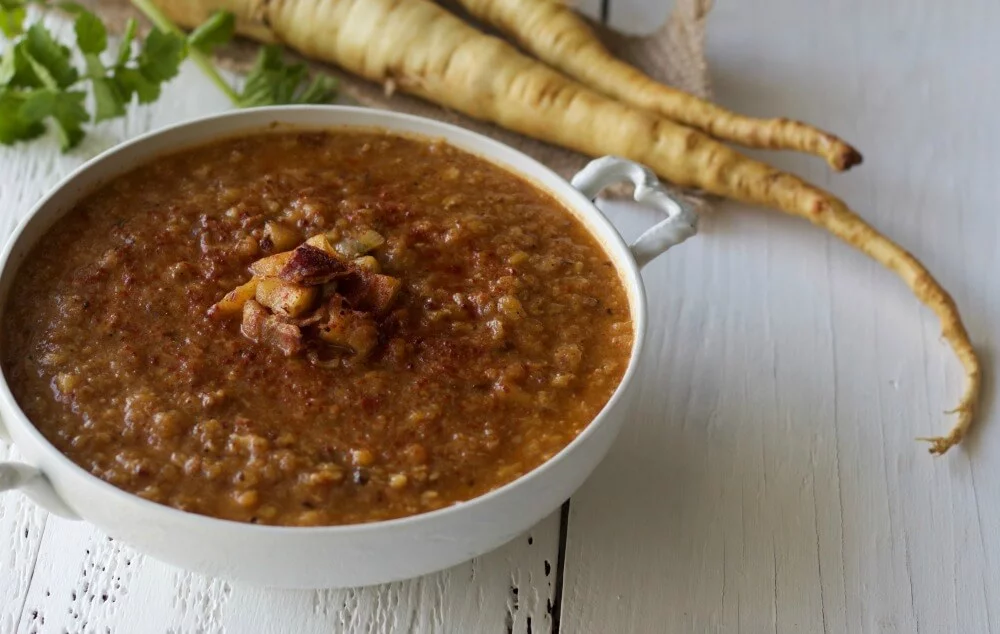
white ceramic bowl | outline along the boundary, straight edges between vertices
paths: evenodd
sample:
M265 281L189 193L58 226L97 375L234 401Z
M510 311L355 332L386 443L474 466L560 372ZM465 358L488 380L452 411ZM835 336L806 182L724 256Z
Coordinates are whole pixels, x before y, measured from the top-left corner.
M500 546L553 511L576 490L604 456L619 430L642 349L647 325L646 302L638 269L658 254L695 232L693 211L671 199L647 169L612 156L594 161L569 183L533 159L502 144L460 128L417 117L367 109L340 107L285 107L239 111L185 123L149 134L107 151L71 174L33 208L8 242L0 259L0 305L5 304L12 280L31 247L79 199L103 183L161 154L262 129L366 127L443 139L518 173L552 193L587 226L614 262L628 291L635 333L630 362L620 385L598 416L573 442L542 466L511 483L476 499L433 512L389 521L333 527L270 527L209 518L150 502L112 486L80 468L52 446L28 420L15 401L4 378L0 383L0 435L9 435L27 463L0 463L0 491L18 488L48 510L65 517L86 520L142 552L185 569L267 586L306 588L358 586L407 578L443 569ZM628 179L636 184L636 199L660 207L668 216L629 247L591 201L606 184Z

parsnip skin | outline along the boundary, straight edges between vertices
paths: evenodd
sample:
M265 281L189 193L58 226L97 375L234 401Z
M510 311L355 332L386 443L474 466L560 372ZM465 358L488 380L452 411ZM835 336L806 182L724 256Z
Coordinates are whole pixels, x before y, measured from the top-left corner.
M455 0L471 15L483 22L492 25L542 61L597 91L624 103L648 110L677 122L700 130L715 138L755 148L793 150L814 154L823 158L838 172L862 162L858 151L836 136L803 123L784 118L760 119L739 115L707 101L655 81L638 69L618 59L607 50L587 23L570 8L552 0Z
M929 438L932 453L941 454L962 440L974 417L983 378L980 365L953 300L917 259L871 227L836 197L789 174L749 158L698 131L600 95L521 53L500 39L484 35L429 0L272 0L247 9L253 13L237 17L260 22L244 32L254 38L259 26L269 26L272 36L308 56L332 62L351 72L379 83L393 79L399 88L443 106L591 156L620 155L648 165L662 177L679 186L697 188L732 199L772 207L790 215L805 218L862 251L897 274L940 319L943 333L965 370L966 383L953 428L943 437ZM194 27L212 10L234 0L154 0L173 20Z

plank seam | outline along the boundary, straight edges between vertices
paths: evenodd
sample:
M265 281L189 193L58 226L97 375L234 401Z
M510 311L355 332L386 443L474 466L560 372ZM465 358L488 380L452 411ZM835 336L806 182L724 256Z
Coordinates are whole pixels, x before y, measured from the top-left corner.
M568 532L570 501L569 499L561 506L560 513L559 544L557 556L555 585L553 594L552 627L552 634L560 633L563 592L563 588Z
M28 603L28 599L31 593L30 592L37 567L39 557L41 553L44 539L44 535L48 523L49 515L46 514L42 523L41 532L39 539L38 548L36 548L30 572L21 607L18 613L18 617L15 623L14 632L19 631Z

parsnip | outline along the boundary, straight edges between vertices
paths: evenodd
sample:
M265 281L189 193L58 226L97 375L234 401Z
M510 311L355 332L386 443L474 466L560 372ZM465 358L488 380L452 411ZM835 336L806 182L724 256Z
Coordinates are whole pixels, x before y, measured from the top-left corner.
M264 233L264 239L270 241L270 250L277 252L284 252L292 249L301 241L298 232L294 229L280 222L274 221L269 221L265 224Z
M456 0L465 10L478 19L495 27L539 59L590 87L619 101L643 108L702 131L716 138L755 148L786 149L811 153L822 157L836 170L845 170L862 161L859 152L836 136L803 123L784 118L760 119L737 114L707 101L655 81L640 70L616 58L602 43L587 23L570 8L552 0Z
M331 243L325 234L316 234L305 241L305 244L309 245L321 250L330 255L336 257L341 257L340 255Z
M258 303L278 314L296 318L301 315L311 307L318 295L318 288L306 286L285 282L275 278L265 278L260 280L256 288L255 298Z
M253 262L249 267L250 272L256 277L260 278L273 277L277 277L293 256L293 251L287 251L271 255Z
M245 302L255 297L259 280L257 277L253 277L247 282L237 287L228 293L218 302L209 308L209 315L214 316L218 315L223 316L229 316L242 313Z
M309 56L326 60L373 81L393 80L402 89L473 117L497 123L509 129L591 155L615 154L645 163L669 181L738 200L767 206L807 219L859 249L898 274L921 301L938 315L946 338L966 371L966 386L957 409L958 421L946 436L930 439L932 453L942 453L962 439L973 419L981 384L981 367L952 298L914 257L871 227L837 198L791 175L748 158L704 134L638 108L619 103L582 86L546 66L523 55L500 39L486 36L428 0L255 0L240 17L270 29L270 35ZM232 0L156 0L172 18L189 27L199 23L212 10ZM255 37L256 28L245 32Z

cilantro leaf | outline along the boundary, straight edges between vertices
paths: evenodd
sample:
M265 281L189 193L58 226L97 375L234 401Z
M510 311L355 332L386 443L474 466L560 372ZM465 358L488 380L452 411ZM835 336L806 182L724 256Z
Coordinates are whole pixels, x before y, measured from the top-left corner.
M70 50L56 41L49 30L40 23L34 23L27 31L25 37L26 51L34 62L32 66L36 73L39 73L36 64L43 68L59 88L66 88L78 80L79 74L72 64Z
M290 102L295 90L305 77L306 69L304 64L286 65L282 58L281 48L276 45L267 45L262 48L247 78L243 93L239 104L244 107L264 106Z
M217 11L198 27L188 36L187 41L189 46L206 54L210 54L215 47L228 43L232 39L235 28L235 17L233 13L226 11Z
M20 35L23 31L24 20L26 16L26 12L24 6L13 6L9 8L0 7L0 31L8 38L12 39Z
M73 0L0 0L0 32L11 41L0 54L0 143L8 144L42 135L47 124L52 126L64 150L76 146L84 135L83 125L89 121L99 122L124 115L134 96L140 104L155 101L161 95L161 85L177 75L181 63L188 55L235 104L246 107L294 103L322 103L334 98L337 80L325 75L309 78L308 66L301 62L285 63L280 45L263 46L241 94L236 92L208 58L213 49L231 40L236 22L232 13L219 11L187 36L148 0L131 0L156 26L142 41L137 38L138 23L130 18L113 58L106 62L101 56L108 48L108 31L99 17ZM25 28L25 5L34 2L45 8L58 8L74 16L75 49L60 44L40 20ZM93 98L93 114L87 112L88 86Z
M86 71L85 76L92 79L104 77L106 73L106 68L98 55L89 53L83 55L85 63Z
M186 54L186 41L181 37L171 33L167 33L158 29L152 29L146 38L138 58L138 68L145 78L152 82L160 83L170 79L177 75L180 64Z
M160 84L149 81L138 69L121 67L114 71L114 80L125 102L130 101L133 94L138 95L138 102L144 104L153 102L160 96Z
M18 141L30 140L43 134L45 130L44 126L39 122L27 120L21 117L20 112L26 98L21 92L8 89L0 89L0 144L10 145Z
M245 107L301 103L326 103L334 97L337 83L334 78L324 75L318 75L306 88L300 89L309 72L305 63L286 64L283 59L281 47L276 45L263 46L247 78L244 89L240 96L238 105Z
M81 5L71 1L23 0L0 0L0 30L12 40L0 54L0 143L11 143L36 137L44 132L47 123L53 128L64 151L76 146L84 136L83 126L89 121L98 122L124 115L128 103L135 94L142 104L154 100L160 95L160 84L176 75L180 63L187 53L187 46L183 35L154 30L133 57L133 48L138 28L135 20L129 20L112 64L106 65L100 56L109 47L106 27L98 17ZM46 8L59 8L74 16L75 46L73 51L58 42L51 31L39 20L24 30L24 4L37 1ZM88 84L93 98L93 114L87 113Z
M240 107L249 107L266 105L272 101L273 93L272 89L274 76L282 63L280 57L280 49L274 45L267 45L261 48L250 71L247 75L243 90L240 96Z
M88 11L83 11L78 14L74 24L78 47L83 54L98 55L107 49L107 33L103 22L95 15Z
M129 60L131 56L131 47L136 35L138 24L134 18L129 18L126 25L116 56L115 62L115 66L124 66Z
M56 124L55 128L63 150L67 150L77 145L84 135L82 124L89 120L89 116L83 105L87 93L80 91L63 91L48 89L34 90L26 96L18 111L19 118L26 123L40 125L45 119L52 118Z
M312 82L296 98L296 103L305 104L318 104L329 103L337 95L338 81L336 78L323 74L319 74L314 77Z
M82 105L87 93L76 90L64 91L43 89L30 92L22 103L18 113L19 117L23 122L33 125L41 125L44 120L51 117L55 122L56 133L59 138L59 143L63 150L67 150L77 145L83 137L83 124L90 118Z
M18 113L20 118L28 122L36 122L40 123L45 119L52 115L55 109L55 105L58 92L52 89L41 89L25 93Z
M4 50L2 57L0 57L0 86L7 86L12 83L17 73L17 45L10 46Z
M46 67L32 56L28 50L27 41L21 41L19 50L14 51L15 59L16 74L12 83L30 87L41 87L54 90L59 87L58 83Z
M23 37L15 44L4 51L3 57L0 61L0 87L5 86L20 88L30 88L43 87L45 84L34 69L36 65L46 80L54 86L55 81L47 71L31 58L27 51L27 45Z
M81 125L90 119L83 104L87 94L81 91L59 92L52 116L55 120L57 133L60 140L61 147L64 151L73 148L82 140L84 133Z
M92 84L95 106L94 121L97 122L125 115L125 98L114 79L102 77L93 80Z

